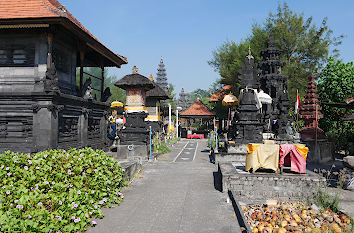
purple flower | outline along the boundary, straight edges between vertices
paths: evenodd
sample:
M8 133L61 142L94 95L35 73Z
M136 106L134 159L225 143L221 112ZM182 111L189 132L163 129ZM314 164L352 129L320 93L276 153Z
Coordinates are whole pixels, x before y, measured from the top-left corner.
M91 193L94 194L94 190L92 190Z
M9 190L7 190L6 193L8 195L12 192Z
M27 160L29 164L32 164L31 160Z
M80 190L76 192L78 193L76 194L79 194L80 196L81 192Z
M4 165L2 165L1 168L2 170L4 167Z
M55 159L55 156L52 156L52 159Z
M101 200L102 201L99 201L100 206L101 205L105 203Z
M30 219L33 217L30 215L26 216Z
M8 172L10 173L7 173L8 176L11 176L12 173Z
M112 181L108 180L108 184L111 184L111 182Z
M48 155L46 154L42 157L47 158Z
M105 163L103 160L102 162L103 166Z
M10 204L10 207L13 207L13 204Z
M6 167L7 172L10 168L8 167Z
M78 222L82 219L78 218L73 221L76 223Z
M85 212L85 217L88 218L90 216L86 213Z
M16 208L21 209L23 209L23 205L17 205Z
M45 184L49 184L49 182L47 181L42 182Z
M96 225L98 223L95 221L90 222L94 225Z
M107 188L108 191L111 191L109 190L111 189Z
M38 205L41 206L42 206L42 202L39 202Z
M62 220L62 217L57 215L58 216L55 216L58 220Z
M81 158L78 158L79 161L81 161Z
M57 230L56 233L61 233L61 231L59 230Z
M30 158L30 154L28 154L27 157Z
M100 171L99 175L101 176L102 174Z
M37 165L36 169L38 170L39 168Z
M53 181L52 184L53 185L56 183Z
M63 204L62 201L59 201L59 205L62 205Z
M74 163L74 161L70 161L70 163Z
M82 174L84 177L85 173L85 172L83 172Z
M80 154L79 157L83 157L83 154Z
M35 156L34 159L37 159L37 156Z
M70 218L73 220L76 218L73 216Z
M92 212L89 212L89 215L92 215Z
M93 204L93 200L90 200L90 203Z
M17 159L19 157L16 155L12 158Z
M97 209L98 208L97 205L94 205L94 208Z
M28 166L24 166L24 169L27 170L28 170Z
M70 169L68 171L69 176L70 175L72 174L72 173Z
M18 203L19 200L15 200L14 203Z

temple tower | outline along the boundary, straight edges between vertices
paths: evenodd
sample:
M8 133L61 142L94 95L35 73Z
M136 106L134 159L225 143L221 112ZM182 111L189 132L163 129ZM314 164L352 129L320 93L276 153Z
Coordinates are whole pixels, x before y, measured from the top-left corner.
M168 86L166 73L165 64L163 62L163 58L161 57L160 63L158 67L158 70L156 78L156 84L158 84L162 89L166 91L168 90Z
M303 139L315 139L316 137L316 132L317 134L317 138L320 139L324 138L324 132L323 130L319 128L317 123L319 119L323 118L323 114L320 112L321 108L318 104L318 97L316 89L316 85L314 79L314 75L313 77L312 75L308 77L308 83L307 90L303 104L300 109L300 119L304 120L305 124L304 128L300 131L301 137Z
M183 110L187 109L188 105L185 92L184 93L184 88L182 88L180 93L179 96L178 102L178 106L182 108L182 110Z
M239 105L238 112L233 119L232 125L231 136L237 143L245 144L252 143L257 143L262 142L263 138L262 133L262 128L260 108L260 104L257 100L256 95L257 89L259 88L258 71L254 63L254 59L249 48L249 53L245 60L243 67L240 73L239 77L241 81L241 89L240 94L241 96Z
M271 107L270 114L269 119L270 117L271 122L276 122L277 127L272 131L280 138L287 138L290 118L288 114L289 108L289 104L287 82L288 77L282 75L281 70L285 63L280 60L281 51L275 47L274 39L271 33L270 35L267 49L261 52L262 60L259 64L259 67L261 70L260 80L261 88L264 92L271 96L273 101Z

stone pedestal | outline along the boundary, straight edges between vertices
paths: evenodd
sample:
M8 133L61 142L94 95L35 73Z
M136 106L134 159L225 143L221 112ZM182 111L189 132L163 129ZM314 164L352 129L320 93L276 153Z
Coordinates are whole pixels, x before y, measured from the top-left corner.
M306 140L302 140L302 143L307 145L306 146L309 148L309 152L307 158L307 163L314 163L318 164L325 163L334 159L333 154L333 147L334 149L333 143L329 142L328 141L323 139L317 140L317 147L314 139L308 139ZM317 148L317 152L316 154L316 150Z
M247 144L236 144L228 147L226 152L222 152L218 153L215 154L215 161L216 163L235 162L239 162L244 163L246 162L247 150Z
M134 156L138 156L145 157L147 156L148 152L147 146L149 142L149 130L147 124L144 120L148 114L145 112L134 112L132 113L128 113L125 115L126 119L125 128L121 130L119 134L120 140L120 145L117 146L117 158L124 159Z

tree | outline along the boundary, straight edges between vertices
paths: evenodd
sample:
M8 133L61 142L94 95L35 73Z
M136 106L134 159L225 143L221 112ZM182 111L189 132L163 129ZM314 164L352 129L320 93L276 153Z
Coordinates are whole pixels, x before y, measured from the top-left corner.
M336 107L324 104L325 103L344 103L345 100L354 96L354 63L350 62L346 64L339 60L336 61L333 57L330 57L327 64L319 75L318 84L317 86L319 98L322 104L324 118L320 120L320 125L327 133L327 135L334 135L338 139L338 143L345 143L349 139L353 140L354 130L352 122L341 122L341 118L342 118L353 111L352 109L348 109Z
M230 84L238 88L240 84L238 77L238 72L244 59L247 54L248 46L250 46L256 61L260 62L260 52L266 48L270 32L272 32L277 47L282 50L281 60L285 62L285 66L282 71L284 75L289 77L288 84L289 94L291 101L295 100L296 93L296 89L299 89L301 95L305 94L308 75L312 74L316 75L327 60L330 53L334 56L338 56L338 50L329 51L331 46L335 47L340 44L343 36L333 37L333 33L327 24L327 18L324 18L320 26L316 26L313 22L312 17L306 18L303 13L299 14L289 9L288 5L284 2L283 6L279 5L275 14L270 13L263 25L255 24L252 27L252 34L244 40L239 43L231 41L227 41L213 52L213 59L208 62L222 76L221 83L226 84Z

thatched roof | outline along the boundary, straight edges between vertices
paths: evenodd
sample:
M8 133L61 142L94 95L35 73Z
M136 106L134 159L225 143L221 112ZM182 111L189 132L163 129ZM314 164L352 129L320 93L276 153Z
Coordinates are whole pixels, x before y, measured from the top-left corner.
M153 89L152 89L146 92L146 97L149 98L153 98L161 100L171 99L171 98L168 93L164 90L158 85L155 83L154 82L155 86Z
M152 82L146 77L142 75L137 73L133 73L125 76L121 79L117 81L114 85L122 89L133 88L137 87L138 88L142 88L147 89L149 90L154 88L155 86L156 85Z

